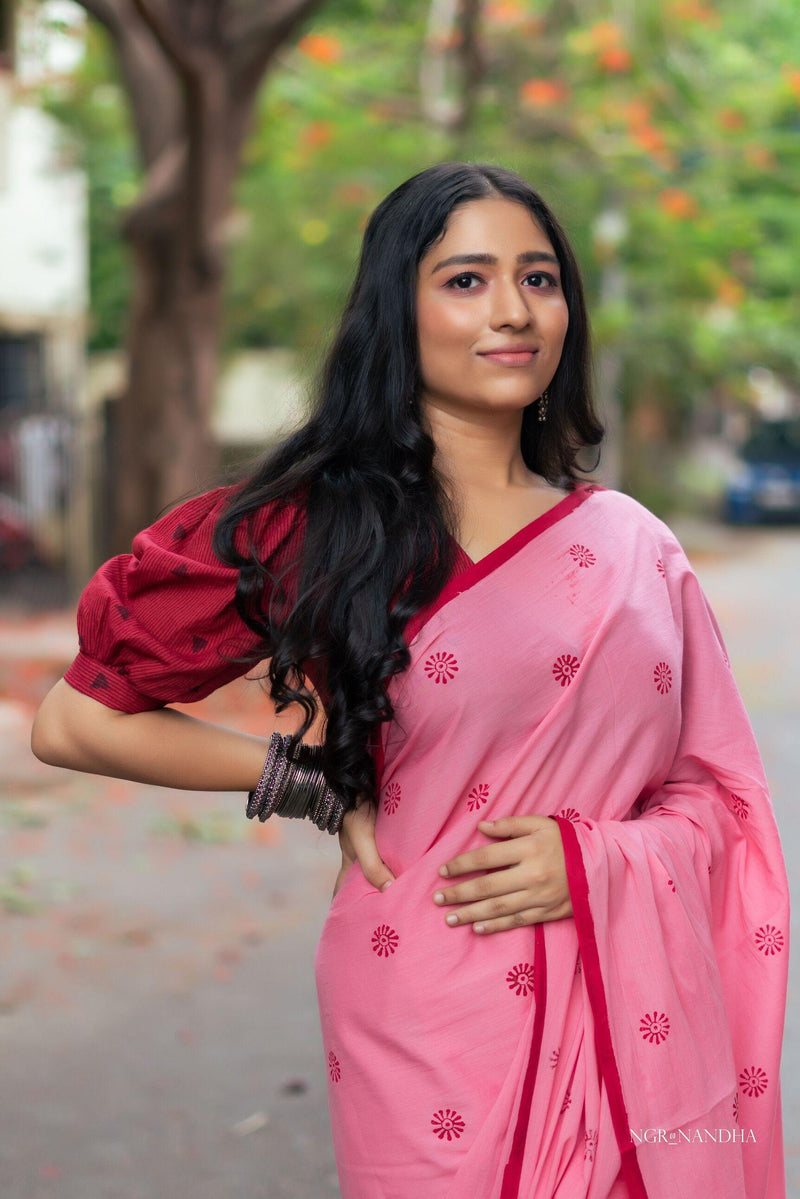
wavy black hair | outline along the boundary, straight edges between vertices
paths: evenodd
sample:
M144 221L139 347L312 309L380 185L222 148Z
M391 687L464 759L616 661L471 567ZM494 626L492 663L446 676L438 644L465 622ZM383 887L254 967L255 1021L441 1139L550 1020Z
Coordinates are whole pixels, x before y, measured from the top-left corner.
M279 712L296 701L306 714L296 740L307 732L319 712L318 699L305 683L316 671L325 714L322 770L348 809L377 800L373 755L381 724L395 715L386 687L391 677L407 669L411 657L402 633L409 618L439 595L454 565L457 512L434 462L435 442L423 424L418 403L421 385L416 322L417 267L424 254L445 235L449 216L460 205L487 197L503 197L525 206L548 237L558 257L569 319L560 361L549 387L548 418L538 422L534 396L522 417L521 452L526 466L555 486L575 488L578 451L601 442L604 431L593 408L589 327L578 264L560 224L538 192L513 170L481 163L441 162L407 179L381 201L366 225L358 268L339 324L313 385L309 418L264 455L232 497L214 529L213 548L219 558L240 570L235 602L242 620L260 637L252 662L268 658L269 692ZM290 598L252 541L246 554L235 546L236 529L268 502L302 497L304 531ZM275 590L286 600L276 615Z

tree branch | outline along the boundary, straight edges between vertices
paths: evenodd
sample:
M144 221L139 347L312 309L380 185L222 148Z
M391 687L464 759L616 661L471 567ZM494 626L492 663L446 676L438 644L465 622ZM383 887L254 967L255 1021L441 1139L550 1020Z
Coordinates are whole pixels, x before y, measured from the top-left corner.
M198 70L197 58L188 39L183 39L159 3L153 3L153 0L131 0L135 9L156 40L165 55L184 77Z
M277 0L273 3L265 3L261 0L254 0L239 23L234 22L227 36L230 86L238 98L247 99L252 98L273 55L295 32L314 11L321 6L322 0Z
M79 0L79 2L89 15L93 17L100 23L107 28L114 38L118 37L122 27L122 12L119 0Z
M181 97L174 69L130 0L78 0L86 12L107 28L112 40L132 116L137 139L140 162L148 169L168 144L181 133L183 123Z

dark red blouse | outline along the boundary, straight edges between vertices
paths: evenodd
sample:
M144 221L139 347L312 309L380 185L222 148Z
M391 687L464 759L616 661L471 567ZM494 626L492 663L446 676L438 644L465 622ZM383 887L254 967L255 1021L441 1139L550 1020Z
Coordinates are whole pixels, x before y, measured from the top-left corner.
M223 654L241 654L257 645L257 637L243 622L233 604L239 571L220 562L211 547L213 527L234 487L220 487L182 503L133 538L132 552L111 558L98 569L81 594L77 614L79 652L63 677L74 688L117 710L133 713L201 699L224 684L247 673L253 665L227 662ZM303 525L301 505L275 502L264 505L252 520L252 537L262 559L276 550L275 565L294 559ZM247 532L240 524L236 537L237 548L246 553Z

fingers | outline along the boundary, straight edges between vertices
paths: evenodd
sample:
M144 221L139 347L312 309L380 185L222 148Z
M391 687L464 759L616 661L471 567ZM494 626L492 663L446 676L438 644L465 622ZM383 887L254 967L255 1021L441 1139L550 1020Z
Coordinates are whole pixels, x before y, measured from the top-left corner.
M478 870L490 869L519 862L523 851L518 837L495 841L491 844L465 852L447 860L439 868L439 874L445 877L452 877ZM487 830L485 835L501 835ZM503 839L509 835L503 833Z
M472 919L485 916L507 915L511 907L550 906L562 902L563 892L556 876L546 875L533 877L528 867L520 866L511 868L449 887L438 887L433 894L433 902L442 907L457 904L473 906L460 910L473 913Z
M563 848L557 823L552 818L535 815L504 817L491 822L478 821L478 829L483 835L497 839L490 844L464 853L448 860L439 867L439 873L444 877L452 877L478 870L485 870L519 863L534 853L541 861L560 861L563 855Z
M346 813L340 831L340 839L345 826L349 855L358 860L365 878L377 889L385 889L387 885L394 881L394 875L381 858L377 848L374 829L377 812L374 804L366 802Z
M481 934L501 931L572 916L572 908L569 902L533 903L530 890L509 892L492 900L459 908L446 916L445 921L451 928L472 924L474 932Z

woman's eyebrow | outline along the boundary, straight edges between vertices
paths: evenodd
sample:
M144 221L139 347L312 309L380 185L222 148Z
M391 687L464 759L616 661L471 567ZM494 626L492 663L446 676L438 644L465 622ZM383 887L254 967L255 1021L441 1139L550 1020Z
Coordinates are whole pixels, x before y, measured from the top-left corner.
M464 253L449 257L441 261L432 269L431 274L451 265L462 263L475 264L496 265L498 261L497 257L488 253ZM541 251L527 251L518 255L516 260L517 264L530 263L544 261L560 265L557 257L550 253Z

